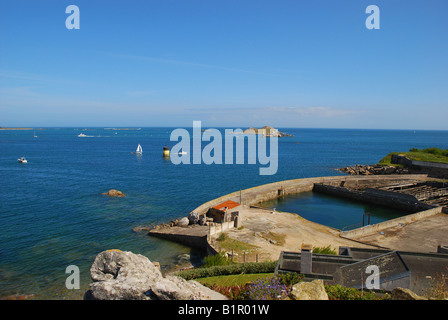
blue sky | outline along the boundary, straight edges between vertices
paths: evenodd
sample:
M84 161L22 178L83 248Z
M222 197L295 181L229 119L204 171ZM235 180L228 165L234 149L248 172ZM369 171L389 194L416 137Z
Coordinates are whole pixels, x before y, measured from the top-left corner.
M448 9L448 2L444 0L312 0L225 0L182 0L136 1L70 0L10 1L0 0L0 126L192 126L192 120L201 120L204 127L241 127L270 125L278 127L428 129L447 129L448 109ZM67 5L76 4L80 10L80 30L68 30L65 25ZM367 5L377 5L380 10L380 30L368 30L365 25Z

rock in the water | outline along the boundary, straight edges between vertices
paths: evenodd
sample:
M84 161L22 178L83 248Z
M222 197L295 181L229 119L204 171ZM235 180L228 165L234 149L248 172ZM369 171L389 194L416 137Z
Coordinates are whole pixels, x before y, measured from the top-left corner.
M177 255L178 263L181 263L190 262L191 258L192 257L188 254L182 254L178 256Z
M184 217L180 219L179 219L177 223L177 226L184 227L188 226L190 222L188 218L189 217Z
M423 297L418 295L412 291L410 289L397 287L392 291L391 298L393 300L427 300L427 299Z
M146 226L136 226L138 227L134 227L132 230L135 232L147 231L151 230L151 228Z
M125 252L118 250L110 250L99 253L91 267L90 271L93 282L90 286L90 290L87 291L84 298L88 300L168 300L172 299L181 300L226 300L225 296L210 289L202 285L195 281L187 281L182 278L175 276L168 276L164 278L159 269L147 257L129 252Z
M300 282L294 285L291 292L291 296L296 300L328 300L328 296L325 289L324 284L322 280L315 280L311 282Z
M114 189L109 190L107 193L102 193L103 195L107 195L111 197L123 197L126 195L122 192Z

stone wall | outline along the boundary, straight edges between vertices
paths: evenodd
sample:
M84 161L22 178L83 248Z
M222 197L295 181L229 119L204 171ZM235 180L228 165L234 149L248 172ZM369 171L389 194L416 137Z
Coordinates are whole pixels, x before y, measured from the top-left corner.
M287 180L263 185L231 193L204 203L192 211L200 215L205 214L208 209L228 200L232 200L245 205L254 205L266 201L285 196L313 190L315 184L322 184L338 186L344 186L358 188L364 188L369 187L374 188L386 186L391 184L414 183L425 181L428 175L392 175L370 176L338 176L310 178Z
M391 191L381 190L364 186L359 188L365 188L364 191L355 190L346 188L323 184L315 184L313 190L313 191L351 199L380 205L413 212L430 209L433 206L419 202L414 196L406 194ZM398 181L401 183L405 181Z
M437 207L431 209L419 212L401 217L372 225L365 226L357 229L344 231L341 232L341 237L349 239L355 239L360 237L377 233L390 228L395 227L401 224L405 224L413 222L432 216L442 213L442 207Z
M448 177L448 164L422 161L412 160L403 155L391 155L391 162L395 164L401 164L409 168L409 171L415 173L425 173L432 177L447 179Z

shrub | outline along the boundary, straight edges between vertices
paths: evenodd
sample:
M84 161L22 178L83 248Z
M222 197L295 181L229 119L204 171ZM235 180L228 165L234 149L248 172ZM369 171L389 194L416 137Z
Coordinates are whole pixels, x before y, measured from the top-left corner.
M297 283L298 283L303 280L303 274L301 274L293 272L289 272L285 273L279 274L277 276L282 284L290 286L292 286Z
M205 268L197 268L185 270L177 273L177 275L187 280L216 276L227 275L241 274L243 273L247 274L266 273L274 273L277 262L261 262L259 263L246 263L222 265Z
M329 245L325 247L317 247L313 248L313 253L322 254L328 254L337 255L336 249L331 248L331 246Z
M211 286L210 288L213 290L222 294L231 300L244 300L246 297L246 290L247 292L246 286L248 285L238 286L240 285L237 285L233 286L224 287L220 286Z
M211 266L227 265L233 262L223 253L218 253L220 254L206 256L203 261L203 263L202 267L204 268L213 267Z
M226 233L220 233L220 234L217 238L216 240L219 241L224 241L228 239L228 237Z
M425 294L425 297L434 299L439 300L444 300L448 299L448 274L444 273L440 273L442 274L438 274L434 277L432 281L431 288L426 290ZM447 270L448 272L448 268L447 266Z
M390 295L387 294L382 297L378 296L374 291L369 290L365 290L361 291L355 288L348 287L344 287L340 285L325 285L325 288L330 300L381 300L390 299Z
M278 277L272 277L270 278L263 278L246 285L245 292L242 296L246 299L251 300L273 300L280 299L284 298L288 296L289 289L286 285L282 284Z

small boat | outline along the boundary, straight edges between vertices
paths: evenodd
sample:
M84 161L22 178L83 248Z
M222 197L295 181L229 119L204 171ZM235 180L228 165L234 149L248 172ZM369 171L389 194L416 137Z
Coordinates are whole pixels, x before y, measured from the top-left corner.
M178 154L183 155L184 155L188 153L185 151L181 151L179 152L178 153Z
M140 144L138 144L138 146L136 150L135 154L140 155L142 154L142 148Z
M77 136L79 137L86 137L88 136L82 133Z
M27 163L27 161L25 157L22 157L18 159L18 162L23 163Z

